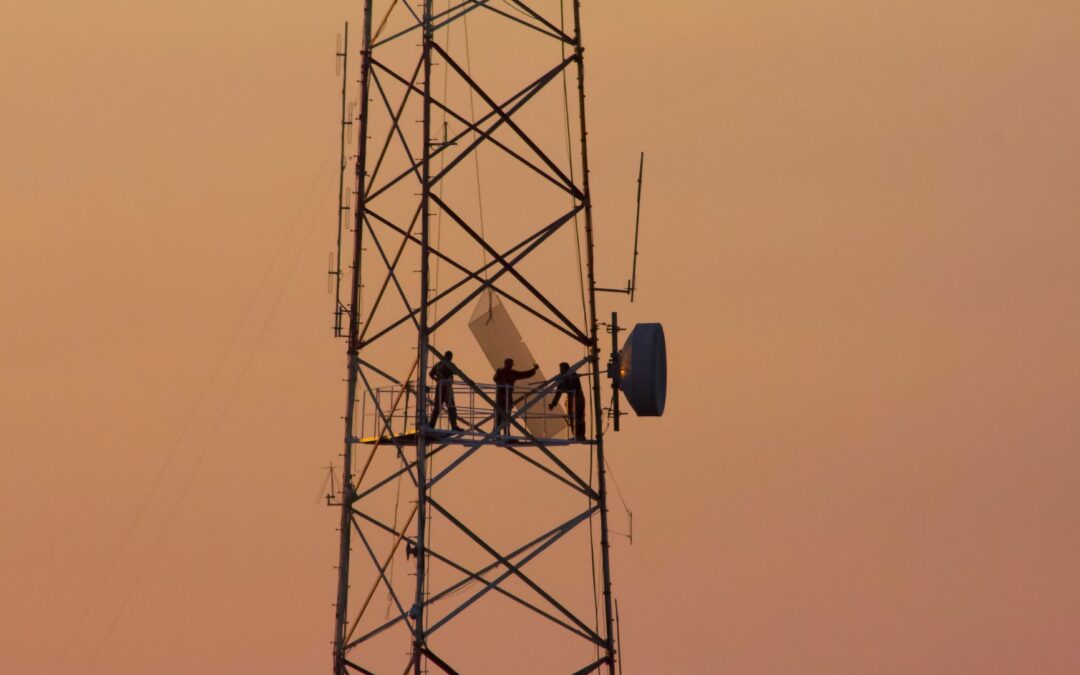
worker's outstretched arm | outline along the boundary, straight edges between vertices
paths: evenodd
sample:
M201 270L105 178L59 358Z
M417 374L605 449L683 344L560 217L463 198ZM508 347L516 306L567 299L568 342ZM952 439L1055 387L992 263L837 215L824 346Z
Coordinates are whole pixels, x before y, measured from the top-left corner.
M538 371L538 365L534 365L534 367L527 371L523 371L511 370L509 374L509 380L514 381L531 377Z
M559 389L555 389L555 394L553 399L549 406L548 405L549 410L553 410L556 406L563 392Z

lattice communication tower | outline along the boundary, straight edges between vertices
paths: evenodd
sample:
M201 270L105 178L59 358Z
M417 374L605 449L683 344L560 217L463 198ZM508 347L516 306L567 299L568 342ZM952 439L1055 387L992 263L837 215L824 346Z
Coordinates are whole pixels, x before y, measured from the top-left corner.
M604 426L609 410L602 405L601 377L620 366L601 367L596 278L585 110L585 76L579 3L547 0L364 1L356 111L346 104L354 83L342 74L342 179L337 257L331 256L331 288L335 291L334 332L347 342L347 391L341 487L329 499L341 511L333 673L616 672L616 632L610 569ZM491 374L510 357L521 380L499 391ZM347 28L338 61L345 66L350 58ZM583 387L578 399L567 391L577 374ZM355 165L355 187L347 189L344 177ZM357 130L356 157L349 156L352 130Z

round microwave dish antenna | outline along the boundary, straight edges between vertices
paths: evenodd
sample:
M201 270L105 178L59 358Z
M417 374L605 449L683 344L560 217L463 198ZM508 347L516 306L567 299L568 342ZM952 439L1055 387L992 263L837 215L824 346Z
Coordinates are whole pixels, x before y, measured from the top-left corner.
M666 345L664 332L661 323L640 323L635 325L619 353L618 365L619 369L619 387L637 416L644 417L662 416L665 407L667 382L666 355Z

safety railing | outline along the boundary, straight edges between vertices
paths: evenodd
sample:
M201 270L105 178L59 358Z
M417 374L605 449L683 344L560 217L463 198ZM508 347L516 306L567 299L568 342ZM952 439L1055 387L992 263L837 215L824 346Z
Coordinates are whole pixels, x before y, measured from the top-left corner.
M497 418L495 404L499 399L499 385L479 384L474 387L459 381L438 383L430 380L427 391L427 418L431 429L466 440L478 440L493 434L499 439L524 439L528 437L514 424L505 422L502 430L496 430ZM403 384L385 386L370 390L360 399L361 438L370 442L377 439L401 438L415 435L418 398L416 382L410 381ZM571 441L574 437L566 411L567 405L566 396L562 397L554 409L549 409L555 394L552 382L539 382L526 385L518 384L509 389L512 396L509 415L539 440ZM456 412L454 421L460 429L460 434L455 434L451 424L450 408Z

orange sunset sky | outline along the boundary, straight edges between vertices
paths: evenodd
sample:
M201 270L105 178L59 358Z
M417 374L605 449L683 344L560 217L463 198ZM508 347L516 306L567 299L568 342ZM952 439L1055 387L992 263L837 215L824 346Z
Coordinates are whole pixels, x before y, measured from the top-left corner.
M1080 672L1080 310L1080 5L1072 1L583 1L591 161L601 283L619 286L628 272L638 151L646 151L638 298L601 297L600 314L618 310L625 321L662 321L668 334L668 413L661 419L628 419L606 450L620 493L634 514L634 543L612 537L612 575L619 602L624 672L756 675L1066 674ZM338 514L322 498L327 465L339 461L345 345L331 336L325 261L334 244L339 82L334 71L334 38L345 20L359 27L360 2L4 0L0 22L0 673L12 675L330 673ZM515 208L511 186L489 177L491 212ZM621 501L612 495L612 528L627 527ZM527 657L502 672L545 672ZM565 260L552 252L543 262L556 272ZM481 363L479 351L460 348L466 363ZM561 356L540 348L546 369ZM485 60L496 79L504 63Z

